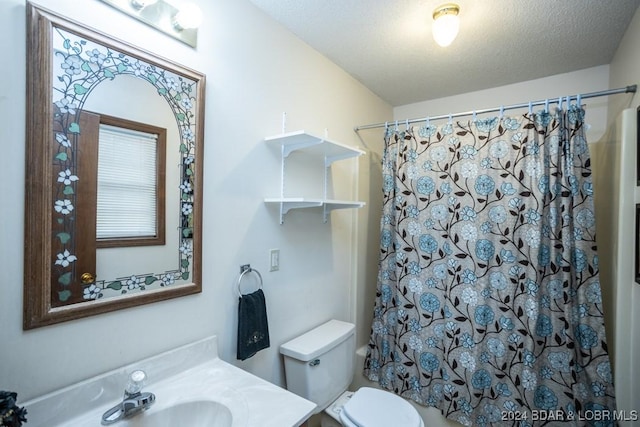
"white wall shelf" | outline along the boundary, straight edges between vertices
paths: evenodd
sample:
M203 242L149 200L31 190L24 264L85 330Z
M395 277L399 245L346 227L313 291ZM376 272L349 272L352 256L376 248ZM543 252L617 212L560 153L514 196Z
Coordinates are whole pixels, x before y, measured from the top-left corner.
M323 209L324 221L327 222L330 211L338 209L359 208L364 206L365 202L345 200L337 200L328 197L328 183L330 167L334 162L357 157L366 153L362 150L316 136L303 131L296 131L264 138L268 144L279 147L281 151L281 186L280 197L265 198L265 203L279 205L280 211L280 224L284 223L284 216L292 209L299 209L319 207ZM287 160L293 152L300 152L318 161L318 166L305 169L309 174L314 173L313 169L323 168L323 181L321 197L315 197L318 192L318 186L309 185L306 189L304 185L296 190L303 194L292 197L285 196L286 184L296 177L288 177L286 163L297 161L292 158Z
M301 131L290 132L265 138L265 142L282 147L282 156L285 158L295 151L301 150L324 158L326 167L330 166L332 162L359 156L366 153L358 148L351 147L325 138L318 137L301 130Z

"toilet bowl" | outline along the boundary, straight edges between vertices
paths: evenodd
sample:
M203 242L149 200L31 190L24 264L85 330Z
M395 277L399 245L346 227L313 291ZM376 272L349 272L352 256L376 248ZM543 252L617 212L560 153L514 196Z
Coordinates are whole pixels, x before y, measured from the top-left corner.
M415 408L406 400L390 392L370 387L363 387L354 392L346 391L353 377L355 353L355 328L353 324L336 320L331 320L280 346L280 351L284 358L287 389L317 404L316 413L323 411L322 427L387 427L391 426L414 427L424 427L423 421Z

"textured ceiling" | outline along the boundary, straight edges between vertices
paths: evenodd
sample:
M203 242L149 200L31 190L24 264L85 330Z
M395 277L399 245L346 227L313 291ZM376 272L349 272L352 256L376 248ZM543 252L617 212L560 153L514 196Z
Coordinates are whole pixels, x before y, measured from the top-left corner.
M640 0L460 0L460 34L450 47L440 48L431 37L432 11L445 0L249 0L254 4L349 73L383 99L395 106L499 86L610 63L617 47L639 4Z

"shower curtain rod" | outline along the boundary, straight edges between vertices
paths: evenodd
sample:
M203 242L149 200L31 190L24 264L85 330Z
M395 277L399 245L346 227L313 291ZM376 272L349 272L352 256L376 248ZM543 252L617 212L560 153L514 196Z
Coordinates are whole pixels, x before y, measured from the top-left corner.
M478 110L428 117L413 119L408 119L401 121L388 122L364 125L355 127L353 131L357 132L360 130L376 128L388 126L392 123L395 125L400 124L408 124L433 120L445 119L492 112L503 111L512 109L525 108L532 106L543 105L547 105L551 103L563 103L565 100L590 98L617 94L622 93L635 93L637 90L637 85L634 84L623 88L613 89L565 97L554 99L548 99L531 102Z

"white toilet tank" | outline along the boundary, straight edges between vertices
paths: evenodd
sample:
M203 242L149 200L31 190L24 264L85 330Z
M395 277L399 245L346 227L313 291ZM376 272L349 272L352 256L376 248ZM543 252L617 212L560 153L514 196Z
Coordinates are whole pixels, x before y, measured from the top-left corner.
M280 346L280 353L284 355L285 373L288 390L317 404L316 413L321 412L346 389L352 381L354 372L355 346L355 325L346 322L335 320L331 320Z

